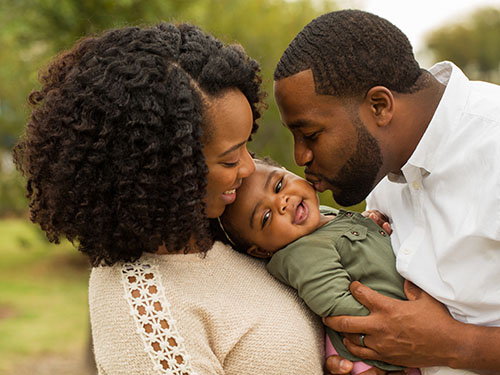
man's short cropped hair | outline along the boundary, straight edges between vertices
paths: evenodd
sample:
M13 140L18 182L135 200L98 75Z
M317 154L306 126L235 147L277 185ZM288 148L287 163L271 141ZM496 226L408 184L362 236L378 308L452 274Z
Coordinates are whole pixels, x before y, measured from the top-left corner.
M325 14L313 20L297 35L284 52L274 72L274 81L286 78L305 70L311 69L314 75L315 87L318 94L346 97L364 96L370 88L380 85L399 93L410 93L419 90L415 85L422 71L414 56L411 44L405 34L390 22L373 14L358 10L342 10Z

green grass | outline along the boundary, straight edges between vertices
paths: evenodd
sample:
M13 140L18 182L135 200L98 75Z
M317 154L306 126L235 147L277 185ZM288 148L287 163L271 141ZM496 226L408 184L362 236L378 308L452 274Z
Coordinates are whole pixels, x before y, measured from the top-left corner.
M59 245L50 244L38 227L24 219L0 219L0 354L0 373L29 357L52 354L67 354L79 349L84 351L88 338L88 309L87 298L89 267L84 256L80 254L67 241Z

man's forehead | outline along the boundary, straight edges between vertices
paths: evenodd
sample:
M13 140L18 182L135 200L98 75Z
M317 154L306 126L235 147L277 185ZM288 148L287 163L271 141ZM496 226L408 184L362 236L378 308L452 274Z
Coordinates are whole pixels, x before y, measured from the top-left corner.
M276 96L285 95L289 92L315 93L314 77L311 69L308 69L295 74L285 78L283 78L274 82L274 91Z

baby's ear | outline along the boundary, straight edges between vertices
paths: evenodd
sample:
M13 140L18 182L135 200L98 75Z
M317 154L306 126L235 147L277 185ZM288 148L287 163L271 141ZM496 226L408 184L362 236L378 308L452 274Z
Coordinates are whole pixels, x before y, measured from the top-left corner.
M269 258L271 254L267 251L264 250L260 248L256 245L252 245L249 249L248 247L247 253L252 256L260 258Z

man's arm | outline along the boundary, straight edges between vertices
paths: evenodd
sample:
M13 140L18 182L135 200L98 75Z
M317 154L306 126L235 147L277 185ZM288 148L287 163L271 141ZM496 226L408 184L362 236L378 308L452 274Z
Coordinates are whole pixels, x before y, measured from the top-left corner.
M357 282L351 283L351 291L354 297L370 310L371 314L365 317L354 317L342 316L325 318L323 322L335 330L346 333L345 345L352 353L362 358L379 360L411 367L444 366L461 369L467 369L485 374L500 374L500 327L485 327L462 323L453 319L444 305L407 281L404 286L408 301L395 300L384 296ZM359 333L365 333L365 347L358 346ZM332 375L336 373L332 363L328 367ZM340 364L339 358L332 358L331 362ZM346 372L339 370L338 375Z

